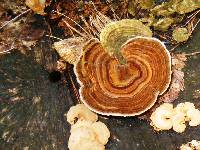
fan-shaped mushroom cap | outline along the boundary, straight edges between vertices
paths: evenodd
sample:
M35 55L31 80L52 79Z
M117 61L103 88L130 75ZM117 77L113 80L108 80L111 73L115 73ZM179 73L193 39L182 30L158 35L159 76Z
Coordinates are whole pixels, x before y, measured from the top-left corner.
M131 38L138 36L148 37L152 37L152 32L149 27L144 25L141 21L134 19L123 19L119 21L112 22L106 25L103 29L100 34L100 40L102 45L105 49L110 55L115 55L119 53L122 45L128 40Z
M126 42L121 48L120 52L125 60L126 60L126 64L120 64L118 60L115 56L110 56L104 49L98 40L94 39L87 43L83 50L83 54L80 58L79 62L75 65L75 72L77 76L78 80L81 85L80 91L81 99L85 105L92 110L96 112L104 115L123 116L133 116L138 115L144 112L153 106L157 99L158 95L159 95L165 92L169 85L171 77L171 59L170 55L168 51L162 43L158 40L154 38L140 37L136 37Z

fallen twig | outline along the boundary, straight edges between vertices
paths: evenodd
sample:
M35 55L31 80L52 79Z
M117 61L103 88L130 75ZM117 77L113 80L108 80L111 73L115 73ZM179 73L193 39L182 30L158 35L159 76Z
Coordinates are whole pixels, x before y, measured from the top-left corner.
M179 43L177 44L172 48L170 50L171 53L173 51L181 44Z
M185 56L190 56L199 55L200 53L200 51L196 52L185 54Z
M56 39L60 41L64 40L63 39L50 35L45 35L45 36Z
M77 90L73 80L70 73L68 71L69 78L71 82L72 88L73 93L74 93L77 100L79 104L81 103L80 96L78 90Z
M10 48L10 49L0 52L0 54L3 54L8 53L12 50L16 48Z
M56 13L65 17L73 22L79 27L89 36L91 35L80 25L72 19L64 14L57 11L53 11L53 12L57 12ZM73 28L72 26L71 30ZM65 20L64 22L66 23ZM68 22L67 24L69 25Z
M8 25L13 22L20 18L22 16L32 10L30 9L27 10L18 15L14 18L9 21L4 23L0 28L0 30L1 30Z
M191 18L183 25L185 26L197 15L200 11L200 10L197 10L197 11L193 13L193 14L188 17L189 18Z

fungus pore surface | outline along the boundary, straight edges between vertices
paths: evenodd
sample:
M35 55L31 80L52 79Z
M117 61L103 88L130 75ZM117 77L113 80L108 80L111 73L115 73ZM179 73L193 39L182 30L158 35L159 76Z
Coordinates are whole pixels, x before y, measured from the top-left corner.
M133 116L138 115L144 112L153 106L156 101L158 96L165 92L169 85L171 78L171 59L170 55L168 51L162 43L158 40L154 38L148 37L136 37L129 40L124 44L122 46L120 50L122 57L126 60L126 64L121 64L115 56L109 55L102 45L97 39L93 39L88 42L83 49L83 54L78 62L75 67L75 72L77 76L78 81L81 85L80 90L81 99L86 106L95 112L105 115L122 116Z

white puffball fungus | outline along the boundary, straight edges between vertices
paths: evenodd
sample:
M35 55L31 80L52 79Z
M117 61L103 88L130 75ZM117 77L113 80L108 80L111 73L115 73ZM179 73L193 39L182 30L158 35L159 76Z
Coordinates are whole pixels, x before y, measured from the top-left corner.
M151 125L156 129L154 130L168 130L172 128L172 124L171 117L173 114L173 105L168 103L164 103L153 112L150 118L152 122L151 121Z
M72 150L105 150L105 146L103 146L107 143L110 136L110 132L106 125L100 121L96 122L98 118L98 116L96 114L92 112L82 104L78 104L78 105L71 107L68 113L67 114L67 121L71 124L72 124L70 132L71 134L69 138L68 145L69 149ZM75 123L75 118L78 118L78 121L76 122Z
M93 131L94 131L99 142L104 145L107 143L110 136L110 133L106 125L103 123L99 121L92 124L92 126Z
M74 146L78 144L80 140L84 139L91 140L95 140L95 135L94 133L91 129L84 127L80 128L78 128L72 132L71 133L70 138L69 136L68 146L70 150L72 150Z
M190 126L195 126L200 125L200 112L197 108L196 110L194 104L189 102L184 102L186 103L181 103L176 106L178 107L173 108L173 105L168 103L164 103L153 112L150 118L151 120L151 124L154 128L154 129L158 131L161 130L168 130L172 128L173 126L173 130L180 133L184 132L186 128L185 122L188 121Z
M70 132L72 132L78 128L86 127L89 128L91 127L93 122L84 120L81 120L77 121L73 126L72 124Z
M190 126L196 126L200 124L200 111L197 109L192 109L187 111L187 116L189 119L190 120L189 123Z
M67 120L70 124L74 124L77 118L79 120L84 120L89 121L96 122L98 118L97 114L96 114L88 109L84 104L77 104L76 106L72 106L68 112L66 116L67 116Z
M178 112L180 113L177 113L174 115L172 117L173 130L180 133L184 132L186 127L185 122L185 114L182 112Z
M195 109L195 108L194 104L189 102L184 102L186 103L179 103L176 107L175 109L174 107L175 110L180 112L187 113L187 111L191 109Z
M81 128L86 128L84 127L88 128L92 129L92 130L94 133L96 138L100 143L105 144L107 143L110 136L110 134L109 130L105 124L99 121L98 122L94 122L94 123L90 121L86 121L85 120L81 121L77 121L74 125L71 126L71 133L75 131L76 129Z
M85 139L84 138L80 140L79 140L76 145L72 145L74 146L68 149L72 150L105 150L105 146L104 145L99 143L98 141Z
M194 104L189 102L184 102L186 103L179 103L174 109L176 113L177 113L181 112L185 114L185 121L189 121L190 120L187 115L187 112L190 110L196 109L195 108Z
M182 144L180 148L180 150L200 150L200 141L195 140L191 140L193 141L186 143L188 144Z

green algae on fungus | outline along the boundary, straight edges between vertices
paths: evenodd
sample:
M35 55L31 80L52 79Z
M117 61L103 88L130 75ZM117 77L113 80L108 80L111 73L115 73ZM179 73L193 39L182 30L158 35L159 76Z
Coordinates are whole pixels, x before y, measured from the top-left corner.
M187 29L188 28L178 28L173 31L173 35L174 41L175 39L178 43L181 42L187 41L190 35Z
M121 54L120 53L121 46L128 40L134 37L139 36L148 37L152 37L152 32L149 27L144 25L141 21L134 19L125 19L118 21L107 24L100 34L100 39L101 43L104 48L109 54L109 55L113 55L120 59Z

